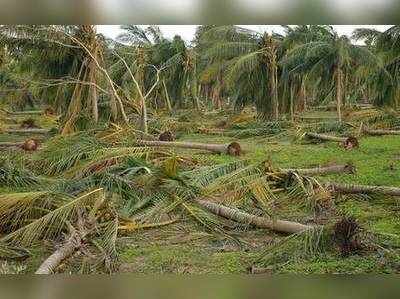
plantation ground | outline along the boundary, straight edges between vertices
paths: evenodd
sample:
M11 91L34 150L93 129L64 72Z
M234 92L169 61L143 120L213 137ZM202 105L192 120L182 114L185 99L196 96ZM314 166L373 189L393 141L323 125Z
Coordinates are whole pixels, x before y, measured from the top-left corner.
M359 252L343 258L337 250L329 250L306 257L297 251L298 256L292 256L292 251L281 248L279 254L275 254L274 249L286 236L261 229L250 228L238 225L233 226L233 238L195 229L191 223L179 222L165 227L149 230L143 230L121 236L118 242L118 250L120 254L120 272L139 273L176 273L181 274L224 273L248 273L250 267L263 268L263 272L272 274L277 273L400 273L400 200L394 197L372 196L341 196L334 201L326 200L321 211L313 212L304 200L298 202L284 198L279 198L273 203L274 216L281 219L313 224L332 224L343 216L354 216L365 232L372 232L378 238L380 250L365 248ZM223 143L235 140L241 144L244 154L239 157L235 157L185 150L176 152L191 154L192 160L198 165L213 165L241 159L257 162L269 161L274 167L285 168L309 168L351 162L357 169L357 173L352 175L347 174L325 176L320 180L357 184L400 186L400 136L361 137L359 149L345 150L334 142L312 143L296 138L300 135L295 129L265 136L245 136L241 138L229 136L234 130L228 126L222 135L200 134L187 127L177 134L178 140L207 143ZM52 251L52 244L45 243L36 249L33 256L22 262L21 272L34 272L40 264ZM197 116L192 122L192 126L214 128L227 117L219 113L214 115ZM2 141L12 141L15 137L1 134ZM252 128L253 120L247 120L241 125ZM274 254L266 258L270 252Z
M212 239L207 235L191 234L190 228L176 234L169 228L164 230L164 234L157 232L147 232L145 237L140 234L127 240L122 253L122 259L125 263L123 270L128 272L143 273L245 273L259 256L260 252L266 251L283 236L263 230L239 233L248 243L241 246L222 240ZM362 139L360 148L352 151L344 150L335 143L327 143L315 145L299 144L288 144L288 140L279 140L276 144L267 142L261 137L252 137L240 140L247 153L242 157L262 162L267 159L283 168L308 168L320 165L341 164L351 161L357 168L357 175L330 175L323 179L348 183L400 186L400 137L390 137L367 137ZM333 221L340 215L354 216L364 229L381 234L390 248L400 248L400 202L397 198L378 197L373 199L348 199L342 202L339 200L332 215L334 219L322 219L324 223ZM400 259L389 256L365 253L343 259L338 252L309 259L300 259L292 263L280 265L269 264L261 266L271 268L270 273L399 273ZM284 219L303 222L312 220L313 216L303 210L300 204L293 202L279 202L279 219ZM210 137L198 134L183 135L181 140L205 142L228 141L233 138ZM199 160L210 163L222 163L235 158L227 156L213 156L207 155L196 155Z

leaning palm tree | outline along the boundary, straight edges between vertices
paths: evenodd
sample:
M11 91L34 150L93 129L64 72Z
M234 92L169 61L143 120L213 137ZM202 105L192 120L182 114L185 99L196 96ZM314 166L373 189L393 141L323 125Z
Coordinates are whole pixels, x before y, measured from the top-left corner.
M360 67L372 67L376 68L380 65L375 55L365 47L352 44L349 38L345 36L340 36L330 27L329 34L325 35L323 39L306 43L296 47L287 53L286 57L281 61L285 68L291 73L302 73L307 75L315 80L320 80L320 85L326 87L328 92L334 91L336 100L337 112L339 121L342 121L342 115L341 111L343 100L343 94L345 87L345 76L353 72Z

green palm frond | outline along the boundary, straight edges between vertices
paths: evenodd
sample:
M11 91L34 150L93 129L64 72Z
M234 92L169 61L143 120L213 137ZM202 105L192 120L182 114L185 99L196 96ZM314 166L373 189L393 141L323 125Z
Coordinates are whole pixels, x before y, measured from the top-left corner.
M15 157L12 159L0 159L0 187L24 187L36 185L40 184L40 179L22 165L18 165Z
M59 174L75 166L80 161L88 158L90 153L95 152L105 146L95 138L86 134L74 134L67 136L58 136L47 143L44 149L37 154L34 158L35 166L44 173L51 175Z

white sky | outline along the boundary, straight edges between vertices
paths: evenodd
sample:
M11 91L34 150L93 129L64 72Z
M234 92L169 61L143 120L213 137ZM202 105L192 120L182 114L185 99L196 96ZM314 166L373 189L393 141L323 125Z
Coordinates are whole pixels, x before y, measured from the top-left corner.
M193 39L197 25L159 25L164 35L168 38L172 38L176 35L180 35L183 39L189 42ZM336 31L341 35L345 35L350 36L355 28L373 28L382 31L387 29L392 25L333 25ZM102 33L108 37L114 39L123 31L120 29L120 25L98 25L97 27L99 32ZM241 25L243 27L262 32L266 31L271 32L282 32L281 26L277 25Z

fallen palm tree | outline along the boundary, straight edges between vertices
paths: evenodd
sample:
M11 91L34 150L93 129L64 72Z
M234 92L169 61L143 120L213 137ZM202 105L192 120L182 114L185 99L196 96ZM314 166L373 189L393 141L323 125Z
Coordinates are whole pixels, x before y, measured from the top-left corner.
M161 147L171 147L191 149L195 149L227 154L234 156L239 156L242 152L240 144L236 142L234 142L227 144L208 144L188 142L177 142L157 141L139 140L135 142L138 146Z
M35 151L39 147L39 143L37 140L33 139L28 139L23 142L18 142L14 143L10 142L4 142L0 143L0 149L3 148L20 148L26 151Z
M391 130L375 129L375 130L367 128L368 127L363 126L362 128L362 132L368 135L376 136L391 135L400 135L400 130Z
M285 233L298 233L315 228L309 225L305 225L300 223L282 220L271 219L269 218L256 216L239 210L239 209L229 207L206 200L196 200L197 203L205 209L214 214L222 217L228 219L233 220L240 223L252 225L261 228L266 228L275 231Z
M353 136L347 137L340 137L322 134L308 132L303 135L306 137L312 139L316 139L322 141L330 141L339 142L344 149L349 149L356 148L359 146L359 142L357 138Z
M288 173L295 172L301 175L310 176L322 175L338 173L343 173L352 174L356 173L356 169L354 165L353 165L349 163L348 164L340 165L333 165L329 166L312 168L308 169L283 169L280 171Z
M56 272L56 270L61 263L73 255L75 251L79 249L82 245L86 236L90 233L88 230L81 231L79 232L74 229L71 234L67 241L61 246L42 263L35 273L36 274L52 274Z
M359 185L341 184L337 183L329 182L330 183L326 183L326 187L332 191L337 193L348 194L381 194L393 196L400 196L400 188L396 187L386 186L381 186Z
M222 128L199 128L198 131L201 134L218 135L224 135L225 132L226 134L226 130Z
M2 111L10 115L40 115L44 113L44 111L42 110L19 111L11 111L4 109L0 109Z
M50 133L50 131L46 129L32 128L28 129L3 129L2 131L3 133L14 134L46 134Z

